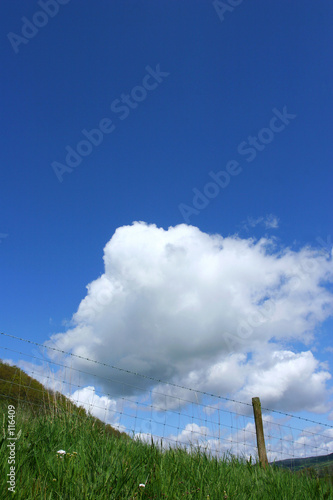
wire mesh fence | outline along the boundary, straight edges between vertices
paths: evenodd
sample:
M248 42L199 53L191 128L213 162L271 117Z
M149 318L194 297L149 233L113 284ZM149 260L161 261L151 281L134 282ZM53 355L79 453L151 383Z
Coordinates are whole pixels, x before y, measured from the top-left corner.
M162 448L181 447L190 450L194 448L216 457L234 456L256 460L257 454L256 432L251 401L242 402L229 398L170 383L78 355L2 333L1 338L6 337L6 345L0 346L0 358L10 363L11 356L19 359L13 373L17 375L21 372L20 368L31 377L24 380L20 376L0 377L0 397L22 401L28 399L38 405L41 400L37 395L46 394L42 386L34 386L32 379L39 381L45 388L66 396L75 404L102 421L138 440L153 442ZM269 462L306 457L319 457L333 452L333 426L274 409L262 408L267 455Z

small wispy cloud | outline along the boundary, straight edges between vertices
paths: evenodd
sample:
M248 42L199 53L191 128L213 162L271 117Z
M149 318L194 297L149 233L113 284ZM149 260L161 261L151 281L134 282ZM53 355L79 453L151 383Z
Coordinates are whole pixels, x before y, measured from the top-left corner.
M243 229L249 230L249 228L253 228L259 225L263 226L267 229L277 229L279 226L279 221L278 217L272 214L268 214L270 215L256 217L248 216L247 218L242 224Z
M266 228L270 228L275 229L279 227L279 221L278 217L277 217L272 214L268 215L264 221L263 221Z

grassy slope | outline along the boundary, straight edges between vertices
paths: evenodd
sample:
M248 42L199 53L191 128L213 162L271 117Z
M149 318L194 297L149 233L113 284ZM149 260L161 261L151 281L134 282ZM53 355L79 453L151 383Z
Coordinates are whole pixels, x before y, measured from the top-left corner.
M66 399L50 394L41 386L35 386L41 396L40 400L33 398L33 405L18 403L14 398L27 399L29 394L18 387L14 395L14 385L0 386L1 395L11 386L10 395L12 399L2 396L0 407L4 417L4 428L0 440L0 461L2 472L0 479L0 490L3 494L2 498L39 499L131 499L135 498L156 499L203 499L207 500L236 499L291 499L333 499L333 489L327 482L302 475L296 475L287 470L270 467L266 472L260 467L231 458L225 461L210 458L195 450L190 454L180 450L172 449L162 453L156 446L144 444L119 433L78 409ZM14 404L16 411L16 433L22 431L16 446L16 494L7 491L8 455L7 442L7 404ZM0 365L0 379L5 369L10 380L13 375L24 377L17 367L9 369ZM59 458L56 453L60 448L67 452L64 458ZM27 387L39 382L25 379ZM146 487L139 487L139 483L146 483Z

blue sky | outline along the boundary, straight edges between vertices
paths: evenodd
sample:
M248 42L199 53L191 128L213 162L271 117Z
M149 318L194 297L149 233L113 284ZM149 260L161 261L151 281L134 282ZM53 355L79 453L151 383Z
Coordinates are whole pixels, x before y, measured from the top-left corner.
M243 264L231 259L231 285L239 267L248 278L242 284L240 298L253 287L253 268L243 268L244 262L269 270L269 253L275 252L276 273L292 273L292 266L316 261L318 274L297 270L300 287L309 286L307 300L318 307L309 323L300 327L297 317L288 338L278 340L272 318L271 342L297 355L310 351L320 365L313 365L314 372L332 373L330 302L332 213L331 209L332 157L331 140L332 120L332 8L325 0L296 2L282 1L231 2L227 10L212 1L161 1L90 2L83 0L26 2L18 0L2 5L1 28L3 39L1 55L6 77L2 83L1 181L0 186L1 331L43 343L56 334L67 336L78 327L70 321L87 295L87 285L102 277L130 280L124 269L138 270L149 259L161 270L157 240L169 245L182 245L194 259L201 259L190 248L197 245L208 258L201 264L210 277L216 270L209 269L212 245L210 234L229 239L229 254L238 255L237 240L273 238L275 249L244 245ZM171 377L186 383L197 352L174 351L188 361L189 370L169 372ZM321 402L322 418L329 413L332 383L327 377ZM235 355L246 355L249 363L263 363L255 346L243 346ZM217 293L214 282L196 281L204 297ZM184 228L173 237L168 228L187 223L199 229L191 233ZM288 314L279 308L278 328L288 328ZM72 349L84 348L85 336L74 344L64 340L62 345ZM109 271L105 271L102 251L108 242ZM208 345L206 372L216 362ZM182 267L178 260L167 279L175 278ZM135 310L144 309L152 298L148 293L144 306L138 300ZM193 285L184 274L181 291ZM283 262L277 256L287 248L292 249ZM133 323L125 328L124 339L130 330L138 319L133 312ZM245 396L240 386L224 388ZM137 371L146 369L132 360L130 366ZM132 226L133 221L144 221L149 226ZM312 254L300 254L304 247L312 247ZM65 159L70 150L75 167ZM246 317L245 304L238 301L239 308ZM214 313L201 324L210 326ZM139 284L154 290L152 282ZM238 358L238 371L246 360ZM166 311L155 321L163 323ZM119 227L118 240L111 239ZM268 370L274 380L274 365ZM112 334L100 341L112 341ZM323 293L328 296L319 304ZM3 346L11 343L2 338Z

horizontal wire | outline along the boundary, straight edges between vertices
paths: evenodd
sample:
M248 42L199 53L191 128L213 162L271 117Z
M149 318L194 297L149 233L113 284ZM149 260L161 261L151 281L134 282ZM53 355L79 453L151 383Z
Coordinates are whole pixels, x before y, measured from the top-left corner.
M127 398L121 396L120 400L126 401L132 405L144 407L151 410L166 411L173 414L190 418L193 416L183 412L181 413L175 410L171 409L167 410L160 407L156 405L150 404ZM315 432L304 429L296 428L292 426L270 421L263 419L263 423L267 423L267 426L275 426L281 428L281 427L307 434L313 436L319 436L323 438L333 439L333 436L329 436L322 433ZM74 384L70 382L45 375L43 375L43 379L44 378L54 381L60 382L61 384L74 385L78 388L84 388L89 390L95 394L94 389L87 388L78 384ZM181 398L176 398L185 402L189 402L192 404L196 404L205 408L216 408L200 404L201 403L195 403L185 400ZM207 418L197 417L198 420L204 420L212 424L216 424L218 423L208 419ZM218 410L227 413L239 415L240 414L226 410L220 409ZM112 397L109 393L102 393L101 391L102 396ZM31 388L29 385L30 390L35 390L41 392L45 392L40 389ZM39 372L30 372L33 374L39 375ZM1 381L8 381L0 378ZM269 436L276 439L278 438L271 436ZM95 395L99 398L101 396ZM245 416L249 419L251 417ZM251 432L250 430L245 432Z
M116 370L156 382L210 397L248 406L252 406L251 404L224 397L198 390L182 386L178 384L163 381L155 378L81 356L25 339L1 332L1 335L31 344L46 349L50 349L61 353ZM24 353L4 346L3 349L46 362L48 365L52 364L102 379L124 385L146 392L146 389L137 386L98 375L55 362ZM183 399L177 396L154 391L154 394L161 395L187 403L195 404L204 408L250 418L249 415L244 415L213 406L206 405ZM151 410L156 409L176 414L176 415L191 418L193 421L193 416L172 410L161 409L161 407L151 405L141 402L121 397L121 401L127 401L132 405L138 405ZM262 410L272 412L302 421L330 428L333 428L333 426L306 418L297 416L277 410L262 407ZM289 430L295 430L300 433L332 439L332 437L321 433L316 433L263 419L265 423L285 428ZM82 402L84 404L107 411L132 418L152 422L152 420L142 417L134 416L126 413L108 409L91 404ZM327 452L326 447L325 449L303 443L297 443L303 448L307 447ZM21 387L43 392L45 391L20 384L16 384L7 380L0 379L6 382L12 383ZM280 442L283 441L290 443L295 441L268 435L268 437ZM79 388L83 386L55 378L53 373L53 380L70 385L74 385ZM201 417L196 417L198 421L203 421L209 424L216 424L218 423ZM202 437L210 437L216 439L216 436L210 435L203 436L201 432L191 431L194 434L198 434ZM237 432L256 434L255 432L237 428ZM51 377L32 371L33 374L51 380ZM234 429L234 427L219 423L218 425L227 428ZM180 430L180 427L169 424L166 426ZM274 452L276 453L294 456L283 452ZM224 438L219 438L225 441L230 441ZM115 422L114 426L119 425ZM165 426L166 424L158 423ZM248 444L245 446L252 446Z
M84 405L95 408L104 410L106 412L110 412L112 413L124 415L133 419L138 419L153 422L153 420L148 418L141 417L132 415L123 411L114 410L99 406L95 404L82 401L74 399L69 401L74 402L81 403ZM40 392L48 392L41 389L33 388L31 386L27 386L15 382L11 382L5 379L0 379L0 381L4 381L9 383L23 388L23 389L27 389L34 390ZM157 425L161 425L174 428L180 431L180 426L176 426L171 424L159 423ZM182 416L186 416L192 419L196 418L191 415L185 415L182 413L173 411L177 415ZM219 426L231 429L234 427L223 424L219 424ZM255 435L255 432L247 430L243 430L246 432ZM205 437L209 437L216 438L216 436L206 434ZM201 435L203 434L196 431L191 431L191 433L197 433ZM210 425L216 422L207 421ZM154 409L154 407L150 405L151 408ZM203 420L198 418L195 420ZM129 401L132 403L133 405L133 401ZM23 401L28 401L27 399ZM224 437L220 439L225 439Z
M138 432L137 434L145 435L155 437L159 439L164 440L171 441L177 444L187 445L191 445L191 443L184 443L180 441L173 439L169 437L162 436L145 432ZM129 418L137 420L149 421L152 422L152 420L141 417L131 415L124 412L119 412L111 410L113 413L117 413L121 416L129 417ZM217 437L209 434L203 434L197 431L191 431L191 434L198 434L202 438L212 438L216 441ZM176 429L178 432L181 427L170 424L159 424L164 427ZM15 401L22 402L20 398L5 394L0 394L0 395L10 399L14 399ZM117 427L121 428L122 424L118 422L108 424L113 427ZM231 439L221 438L221 436L218 440L225 441L229 443L235 442ZM28 403L40 408L44 408L44 406L32 402ZM94 405L94 407L99 408L105 410L105 408ZM249 444L246 444L247 447L254 447ZM139 439L138 435L133 436ZM198 444L199 447L206 447L203 445L201 446ZM23 400L25 402L27 400Z
M6 337L25 342L45 349L49 349L70 356L74 357L120 371L156 382L163 384L190 391L196 393L235 403L247 406L252 407L252 404L236 400L194 389L170 382L168 382L135 372L109 364L88 358L75 354L53 347L44 345L39 343L2 332L0 334ZM331 425L283 412L278 410L262 407L262 410L276 413L293 418L331 428L333 428ZM168 397L178 397L174 396L168 395Z
M202 391L182 386L174 383L168 382L145 375L112 365L102 362L88 358L75 354L64 351L60 349L48 346L43 345L36 342L11 335L7 334L3 332L0 332L1 335L31 344L36 345L45 349L50 349L63 354L81 359L87 361L88 361L110 368L133 375L137 376L163 384L187 390L193 392L217 398L236 403L241 404L252 407L252 404L243 402L212 394Z
M96 374L75 368L52 361L46 360L42 358L32 355L24 353L11 348L5 347L0 347L1 348L13 352L48 363L50 365L54 364L55 365L88 375L101 379L119 384L125 385L132 388L140 390L146 393L147 389L131 384L127 382L119 381L115 379ZM230 410L225 409L203 404L197 402L196 404L204 408L209 409L216 411L218 410L222 412L229 413L239 416L241 416L252 419L250 415L243 414L238 412L234 412ZM157 391L154 388L154 395L161 395L166 397L193 404L194 401L184 399L178 396ZM33 371L31 373L47 378L47 376ZM219 398L221 397L217 396L206 394L212 397ZM191 391L200 392L193 389L188 389ZM106 395L111 396L109 393ZM183 389L187 389L184 386Z
M154 437L159 440L172 442L178 445L180 444L185 447L187 445L191 445L191 443L184 443L180 441L167 437L145 432L140 432L137 434L145 435L148 437ZM297 456L289 452L281 451L276 451L268 449L269 452L294 458L297 458ZM112 413L117 413L121 416L129 417L133 419L137 419L152 422L152 419L145 419L142 417L135 417L124 412L114 412ZM0 393L0 396L7 398L12 399L19 402L26 402L26 400L23 400L18 397ZM191 431L192 434L198 434L202 437L212 437L215 441L217 437L213 435L204 435L196 431ZM159 424L165 427L170 427L175 429L179 431L181 427L170 424ZM256 450L255 446L254 446L249 443L240 443L243 448L252 448ZM117 427L122 428L122 423L116 422L112 423L112 427L116 428ZM219 437L219 439L227 442L231 444L235 442L234 440ZM29 404L36 406L40 408L44 408L44 406L29 401ZM207 445L202 445L201 447L198 443L198 447L207 450ZM306 445L300 444L302 448L306 446L313 449L314 447L310 445ZM213 449L208 450L221 452L221 450L217 448ZM92 406L105 410L105 408L94 405ZM251 432L244 430L246 429L242 429L238 432ZM317 448L318 449L327 452L327 449ZM279 438L278 441L284 441L284 438ZM229 426L224 426L231 429L233 428ZM138 439L139 439L139 436L133 436ZM289 443L294 441L286 440ZM29 388L29 386L24 386Z
M73 399L72 402L81 403L91 408L91 407L115 414L123 415L132 419L137 419L150 422L150 423L155 422L151 419L132 415L123 411L114 410L99 406L95 404ZM47 393L47 389L41 389L35 388L0 378L1 381L27 389L43 393ZM121 398L122 401L127 401L132 405L136 404L141 406L145 406L149 409L153 410L155 407L146 403L130 400L126 398ZM202 422L203 418L197 417L172 410L168 410L176 415L186 417L200 421ZM326 448L319 447L314 445L303 443L299 443L299 446L327 452ZM267 437L275 440L279 442L283 441L289 444L295 442L294 440L286 439L268 434ZM205 434L195 431L191 431L191 434L198 434L202 437L217 439L217 435ZM289 430L293 429L301 432L308 432L301 429L297 429L281 424L269 422L270 424L286 428ZM252 434L254 437L256 433L245 428L241 429L237 428L237 432ZM171 424L167 424L159 422L158 425L161 425L173 428L179 431L181 426L176 426ZM314 436L327 437L331 440L331 437L316 433L309 432L307 433ZM223 428L234 429L234 426L230 426L225 424L219 423L218 425ZM207 419L203 421L207 424L213 424L217 425L217 423ZM229 442L230 440L220 436L219 439ZM66 385L71 383L63 381ZM47 378L51 378L46 376L45 376Z

